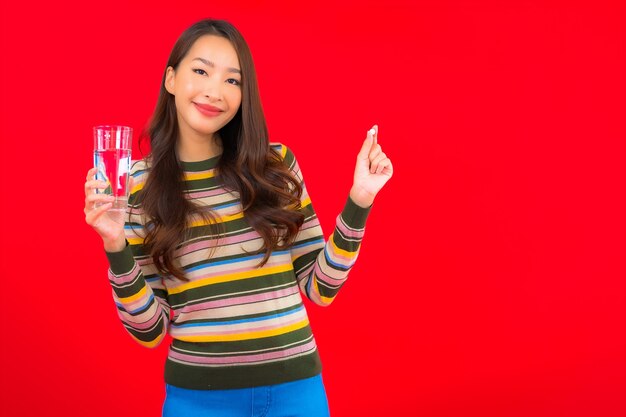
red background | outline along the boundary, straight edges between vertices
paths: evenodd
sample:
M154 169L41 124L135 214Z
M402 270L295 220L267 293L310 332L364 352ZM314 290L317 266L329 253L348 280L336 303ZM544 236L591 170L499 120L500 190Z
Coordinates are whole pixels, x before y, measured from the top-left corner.
M133 342L117 319L106 275L107 265L98 236L83 222L83 182L91 161L91 126L105 123L128 124L141 131L154 107L166 59L178 35L194 21L207 17L227 18L240 29L252 49L272 140L287 143L297 156L327 237L350 189L356 155L369 126L380 125L379 141L394 163L395 175L380 193L371 212L359 260L334 304L325 309L307 304L324 364L324 376L333 416L532 417L578 416L607 417L626 415L626 145L626 19L624 2L486 1L385 1L326 1L298 4L267 2L107 2L66 4L22 1L2 5L0 220L2 302L0 414L8 416L159 416L164 396L163 367L168 341L152 351Z

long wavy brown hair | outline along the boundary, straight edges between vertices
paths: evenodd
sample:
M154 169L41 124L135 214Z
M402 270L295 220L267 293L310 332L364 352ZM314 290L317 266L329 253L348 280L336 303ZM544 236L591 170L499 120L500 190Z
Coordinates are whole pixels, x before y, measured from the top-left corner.
M256 254L266 252L257 267L263 266L268 260L273 250L288 248L293 242L304 220L304 215L299 212L302 187L297 179L282 160L281 155L269 146L268 132L260 98L253 60L248 46L241 34L232 24L223 20L206 19L191 25L177 40L171 52L166 67L172 66L175 70L198 38L205 35L215 35L223 37L230 41L237 53L242 73L241 85L242 99L240 107L233 119L218 132L222 142L223 152L216 167L216 176L228 190L239 192L245 219L262 237L264 244ZM179 132L174 96L166 91L164 72L157 104L147 130L150 143L150 154L145 158L149 169L148 177L134 204L142 206L147 222L144 244L159 272L165 276L171 275L188 282L180 265L175 262L175 253L190 231L190 219L195 215L202 216L209 225L209 231L214 239L219 240L225 230L215 213L206 207L198 205L185 195L186 189L182 165L175 150Z

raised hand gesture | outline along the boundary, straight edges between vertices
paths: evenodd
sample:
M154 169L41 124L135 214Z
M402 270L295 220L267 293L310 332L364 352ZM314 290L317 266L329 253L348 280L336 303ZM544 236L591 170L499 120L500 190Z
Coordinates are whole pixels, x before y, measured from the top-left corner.
M376 125L367 132L366 138L358 155L354 175L354 180L350 195L351 199L358 205L362 207L368 207L373 203L374 199L377 194L392 176L393 172L393 167L390 159L386 156L377 140L378 130L378 126Z

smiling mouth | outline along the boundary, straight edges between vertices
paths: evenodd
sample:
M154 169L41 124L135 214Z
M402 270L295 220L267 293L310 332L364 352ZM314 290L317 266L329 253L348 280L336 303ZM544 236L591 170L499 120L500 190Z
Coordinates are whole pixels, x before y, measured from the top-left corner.
M195 102L193 103L200 113L207 116L214 117L222 113L223 111L213 106L205 105L201 105Z

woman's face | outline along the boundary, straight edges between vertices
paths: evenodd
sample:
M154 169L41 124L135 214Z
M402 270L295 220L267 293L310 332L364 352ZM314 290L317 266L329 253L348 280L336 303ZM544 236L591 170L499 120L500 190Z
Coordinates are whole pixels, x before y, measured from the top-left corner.
M212 35L205 35L197 39L181 62L175 71L171 66L166 69L165 89L174 96L181 136L191 135L209 136L223 127L234 117L240 106L242 98L241 83L241 70L236 52L230 41L223 37Z

